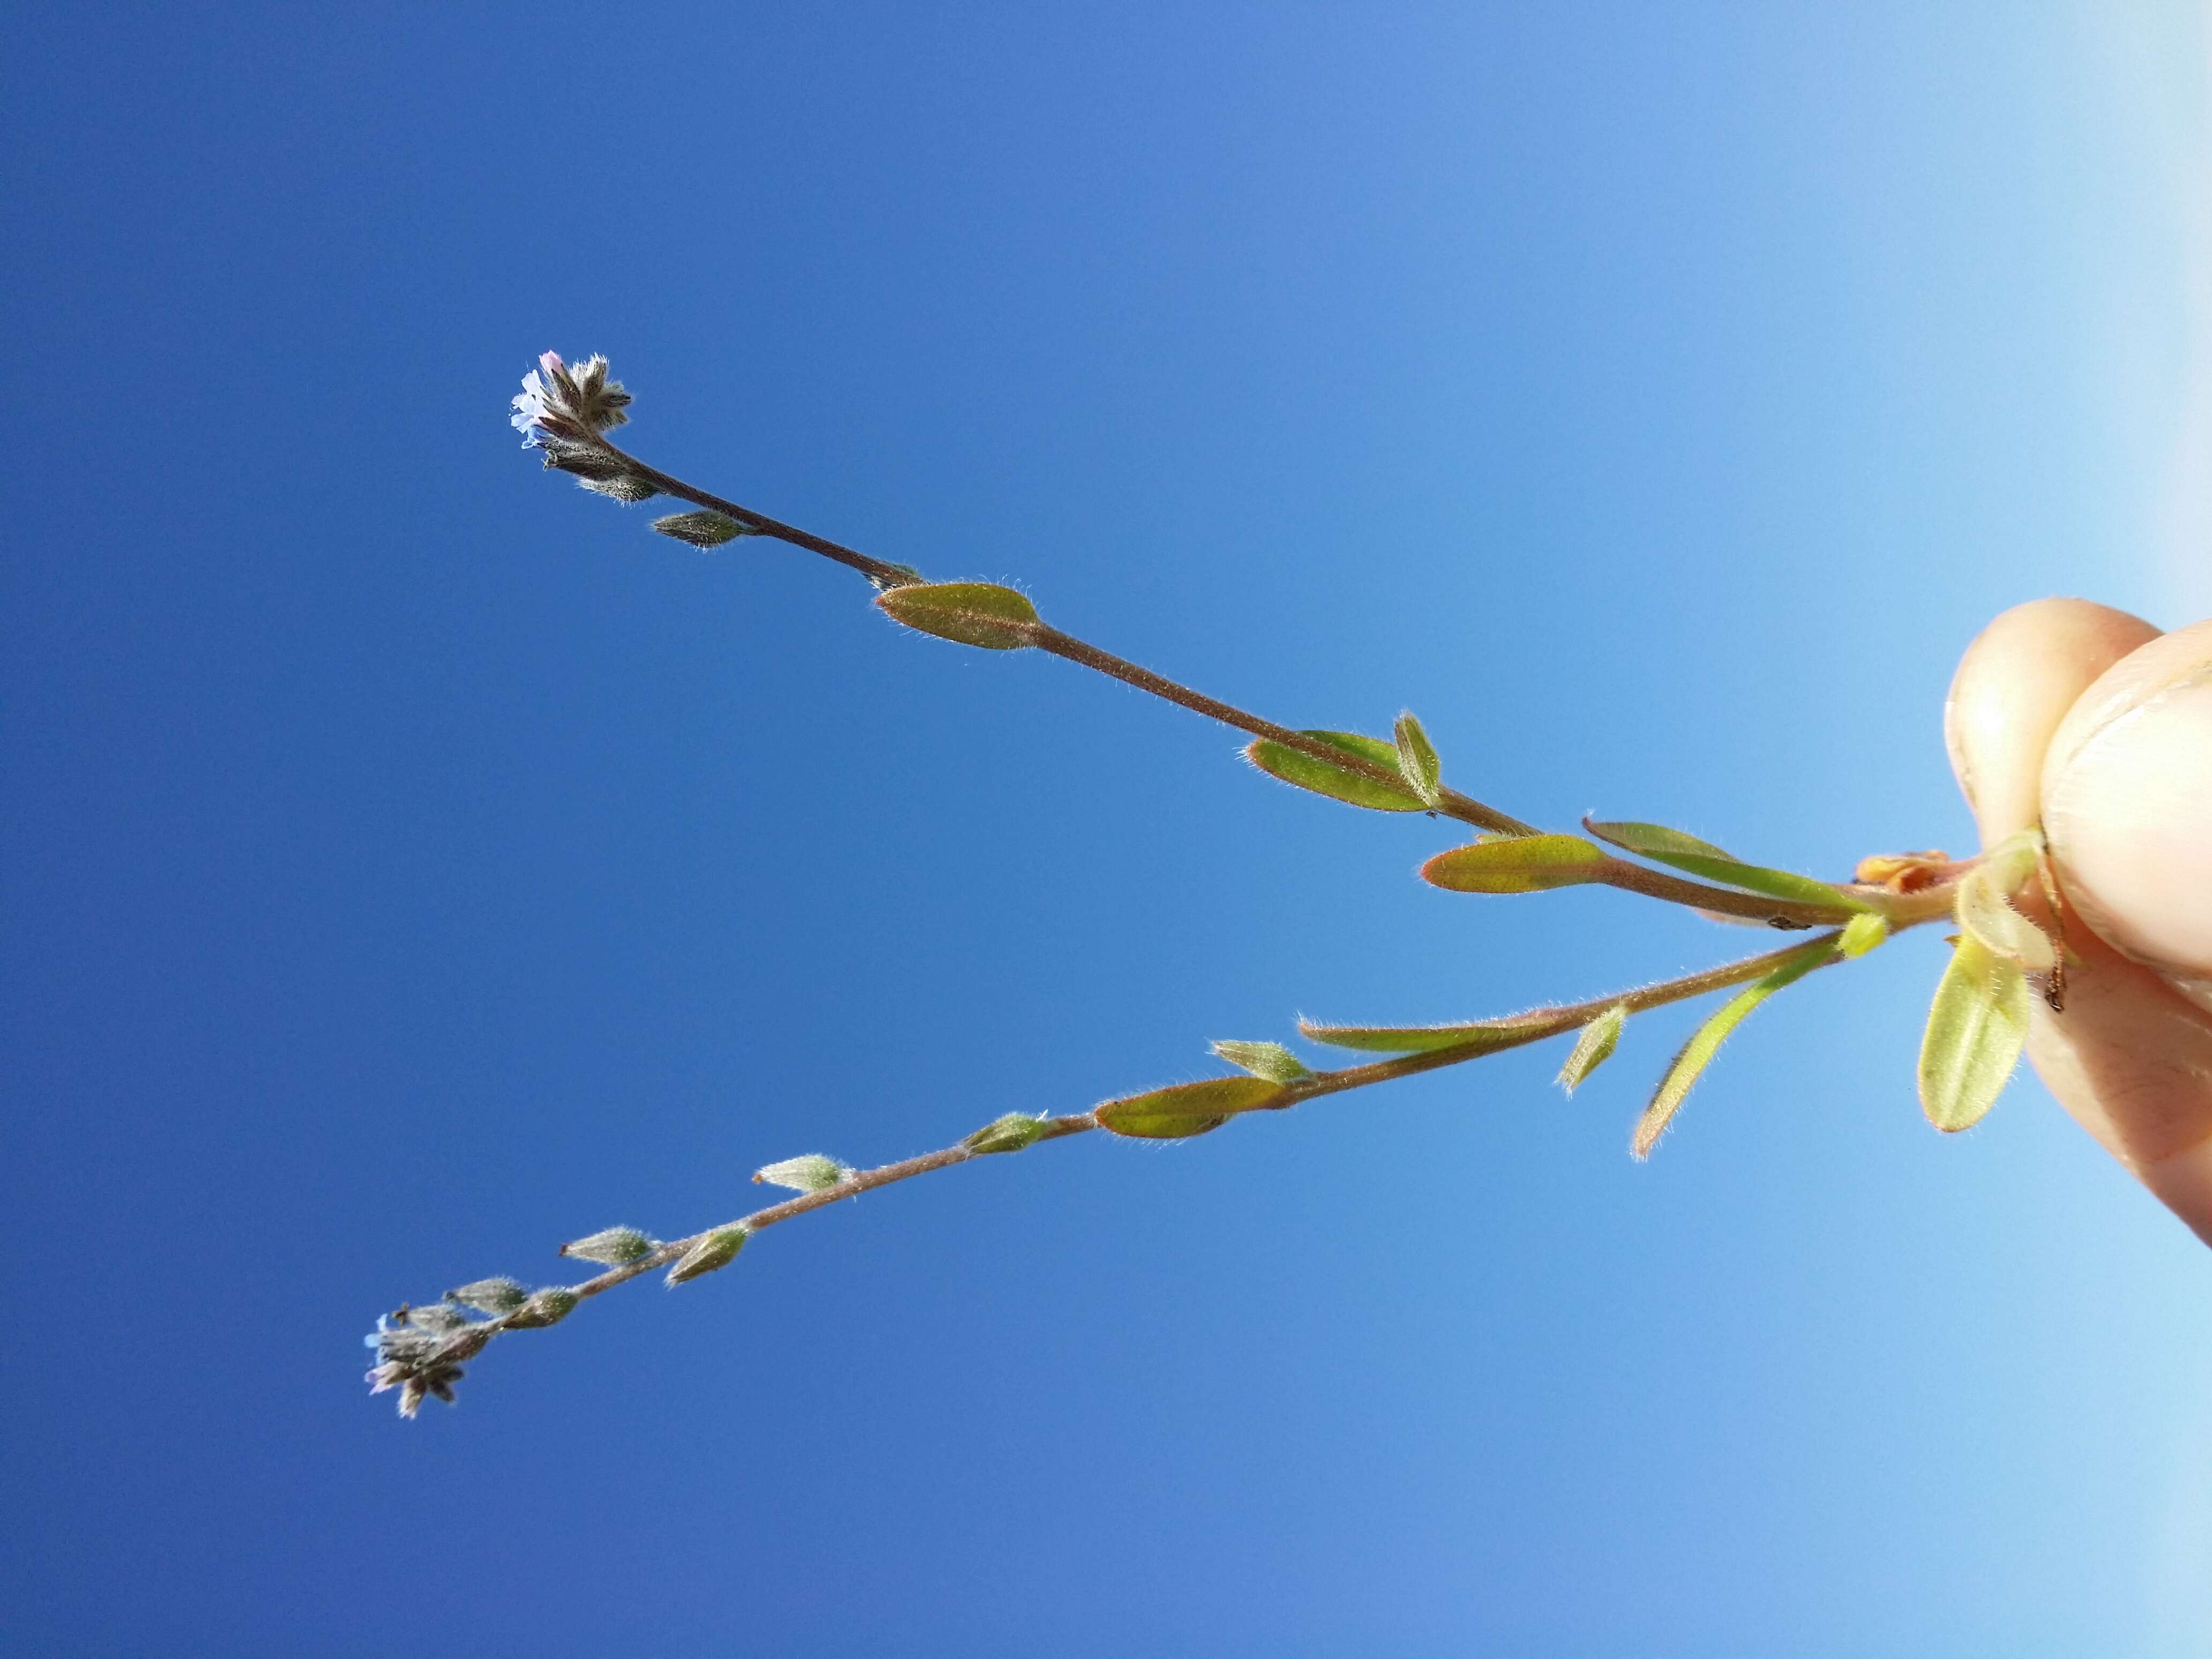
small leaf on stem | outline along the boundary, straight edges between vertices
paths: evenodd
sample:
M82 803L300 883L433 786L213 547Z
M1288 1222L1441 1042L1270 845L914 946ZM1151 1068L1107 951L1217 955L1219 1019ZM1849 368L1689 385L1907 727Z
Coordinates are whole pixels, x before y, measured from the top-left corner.
M624 1266L642 1257L654 1249L654 1241L635 1229L616 1226L561 1246L559 1254L610 1266Z
M473 1282L447 1292L446 1299L489 1315L497 1316L511 1313L523 1305L529 1295L523 1286L511 1279L494 1278Z
M1332 765L1327 762L1269 739L1258 739L1243 751L1254 765L1282 781L1356 806L1378 811L1410 811L1425 810L1420 798L1400 788ZM1310 729L1301 734L1395 772L1400 763L1395 745L1363 734Z
M556 1324L567 1316L579 1304L580 1299L574 1291L565 1287L547 1287L533 1292L521 1308L508 1317L507 1329L540 1328Z
M1575 1016L1522 1016L1458 1024L1406 1027L1331 1026L1300 1020L1300 1033L1313 1041L1353 1050L1388 1053L1421 1053L1462 1048L1477 1051L1507 1048L1540 1041L1576 1028L1581 1020Z
M1016 590L999 585L976 582L898 585L882 592L874 603L896 622L937 637L988 649L1009 650L1028 647L1040 617L1030 600Z
M1680 1103L1725 1040L1749 1013L1771 995L1835 957L1832 941L1823 939L1802 947L1775 969L1743 988L1701 1025L1675 1057L1635 1128L1632 1139L1632 1152L1638 1159L1646 1158L1668 1127Z
M1626 1004L1616 1005L1583 1027L1556 1080L1570 1096L1616 1048L1628 1012Z
M1019 1113L1007 1114L967 1137L961 1145L969 1152L980 1155L1014 1152L1027 1148L1042 1137L1049 1123L1045 1118Z
M707 1235L671 1267L665 1282L672 1288L723 1267L736 1258L750 1236L750 1229L740 1225L718 1230Z
M751 532L736 520L718 512L702 510L665 516L653 520L652 528L659 533L704 550L714 548Z
M1853 916L1842 930L1836 945L1838 955L1846 959L1855 959L1864 955L1884 942L1889 935L1889 924L1881 915L1869 911Z
M1599 823L1584 818L1583 827L1600 839L1660 863L1765 896L1861 911L1873 909L1866 902L1831 884L1795 873L1744 863L1722 849L1685 833L1658 825L1636 822Z
M773 1164L757 1171L752 1178L755 1182L773 1184L806 1193L823 1191L840 1184L852 1174L850 1169L834 1158L812 1153Z
M1308 1066L1284 1046L1272 1042L1224 1041L1212 1043L1212 1051L1218 1056L1261 1079L1279 1084L1293 1083L1311 1075Z
M1411 792L1425 805L1434 807L1440 803L1440 759L1416 717L1409 710L1401 714L1394 728L1397 765Z
M1609 860L1607 854L1589 842L1574 836L1547 834L1482 841L1437 854L1423 865L1419 873L1424 880L1448 890L1490 894L1513 894L1545 890L1597 881Z
M1954 915L1962 932L1995 954L2008 959L2027 973L2049 974L2057 958L2050 937L2012 905L1999 884L2000 869L1984 864L1972 871L1957 884Z
M1277 1105L1286 1091L1282 1086L1258 1077L1218 1079L1170 1087L1104 1103L1094 1110L1100 1126L1118 1135L1146 1139L1185 1139L1217 1128L1231 1115Z
M1994 1104L2016 1065L2027 1037L2031 994L2020 963L1993 951L1971 934L1961 937L1937 988L1931 1006L1918 1063L1919 1092L1925 1115L1938 1130L1954 1133L1974 1126Z

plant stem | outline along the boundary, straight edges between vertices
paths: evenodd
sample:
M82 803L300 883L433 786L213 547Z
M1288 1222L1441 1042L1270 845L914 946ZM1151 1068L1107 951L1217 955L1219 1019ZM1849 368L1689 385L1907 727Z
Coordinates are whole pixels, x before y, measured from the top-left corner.
M1505 1042L1488 1036L1462 1045L1311 1074L1285 1086L1282 1107L1453 1066L1574 1030L1618 1006L1639 1012L1756 979L1820 944L1832 945L1841 934L1833 934L1620 994L1530 1011L1492 1024L1518 1027ZM872 1190L981 1158L1010 1155L973 1152L963 1143L851 1174L834 1186L787 1199L684 1238L658 1245L641 1258L566 1288L579 1298L590 1298L679 1261L711 1236L739 1228L751 1233ZM472 1323L449 1338L444 1348L459 1355L472 1354L518 1316L508 1315ZM1088 1133L1102 1127L1094 1111L1046 1118L1036 1143ZM1832 954L1821 967L1843 959Z
M1044 623L1029 629L1030 641L1038 648L1246 733L1278 744L1387 787L1404 787L1396 771L1216 699ZM1845 921L1852 913L1846 907L1776 899L1710 885L1609 856L1595 873L1595 882L1690 908L1789 927L1808 927ZM653 468L601 438L599 443L611 457L663 494L724 514L757 533L816 553L865 574L881 589L911 585L917 580L912 572L769 517ZM1536 834L1537 827L1448 787L1435 811L1481 830L1512 836Z

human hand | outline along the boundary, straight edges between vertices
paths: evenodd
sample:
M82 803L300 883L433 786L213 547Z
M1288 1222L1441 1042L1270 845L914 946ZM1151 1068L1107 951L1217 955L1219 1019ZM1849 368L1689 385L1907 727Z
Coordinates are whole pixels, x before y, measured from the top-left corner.
M2004 612L1968 648L1954 678L1945 713L1946 745L1986 846L2041 821L2063 896L2069 962L2063 1013L2034 1005L2027 1051L2044 1081L2074 1117L2208 1243L2212 1243L2212 620L2165 635L2137 617L2084 600L2046 599Z

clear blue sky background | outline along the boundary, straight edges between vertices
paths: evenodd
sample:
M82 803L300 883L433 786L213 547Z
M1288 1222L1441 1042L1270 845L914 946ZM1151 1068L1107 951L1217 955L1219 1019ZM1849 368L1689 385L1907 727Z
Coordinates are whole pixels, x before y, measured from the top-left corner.
M1996 610L2051 591L2089 593L2174 624L2212 609L2206 574L2206 19L2191 6L602 7L9 8L3 91L11 461L3 583L7 1218L5 1645L19 1654L2081 1655L2212 1653L2212 1261L2023 1079L1981 1130L1942 1141L1918 1116L1911 1056L1942 947L1932 931L1790 994L1743 1030L1650 1165L1627 1158L1627 1128L1688 1018L1655 1015L1571 1103L1540 1049L1158 1148L1087 1139L949 1173L765 1234L735 1269L676 1296L644 1284L494 1350L412 1425L359 1384L374 1314L492 1272L560 1283L559 1241L618 1220L674 1235L749 1208L756 1164L816 1149L868 1164L939 1146L987 1119L1212 1073L1209 1038L1287 1036L1292 1017L1469 1018L1700 966L1765 941L1603 892L1484 902L1412 880L1445 827L1340 809L1253 775L1224 732L1036 654L994 658L895 631L848 573L773 544L694 554L518 453L505 404L538 350L608 351L636 393L635 447L751 505L937 575L1018 580L1061 625L1292 723L1380 729L1413 706L1462 786L1529 817L1650 817L1820 873L1873 851L1971 842L1940 750L1940 699L1959 650Z

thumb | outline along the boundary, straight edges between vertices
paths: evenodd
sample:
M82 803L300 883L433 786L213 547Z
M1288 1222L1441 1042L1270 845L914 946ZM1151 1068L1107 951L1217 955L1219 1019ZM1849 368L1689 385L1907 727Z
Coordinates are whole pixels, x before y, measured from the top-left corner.
M2155 970L2177 993L2212 1011L2212 622L2204 622L2144 644L2103 673L2076 702L2050 742L2040 781L2042 818L2069 899L2096 933L2126 956Z

